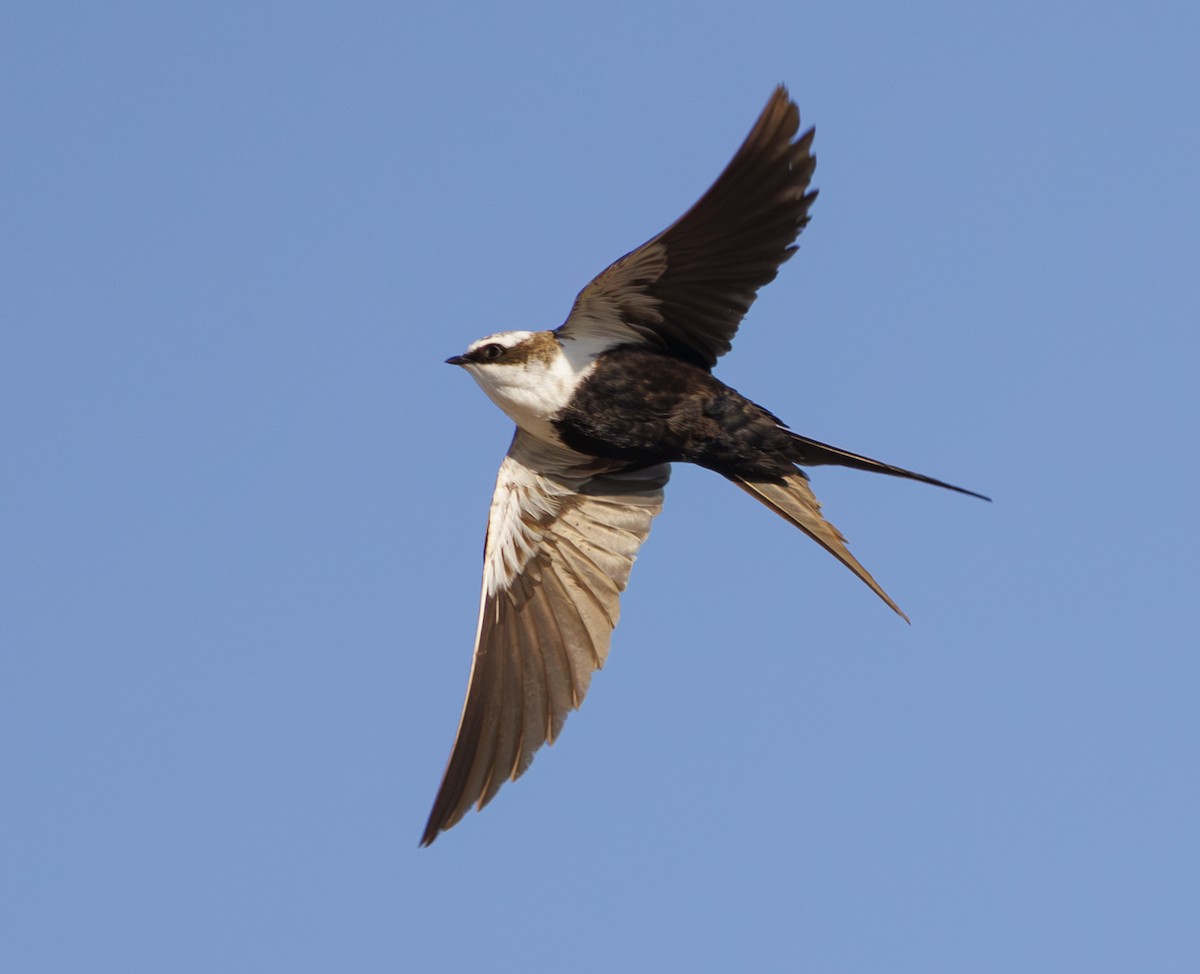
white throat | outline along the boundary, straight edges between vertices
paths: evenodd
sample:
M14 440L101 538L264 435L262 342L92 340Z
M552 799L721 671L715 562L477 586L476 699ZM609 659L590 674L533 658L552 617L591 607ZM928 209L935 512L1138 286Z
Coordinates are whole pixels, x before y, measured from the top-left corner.
M570 402L579 386L595 368L595 357L614 343L597 343L569 338L560 341L553 333L516 331L489 336L472 344L467 352L492 344L499 344L509 350L507 355L494 362L467 363L465 367L490 399L523 430L547 442L562 445L552 422Z

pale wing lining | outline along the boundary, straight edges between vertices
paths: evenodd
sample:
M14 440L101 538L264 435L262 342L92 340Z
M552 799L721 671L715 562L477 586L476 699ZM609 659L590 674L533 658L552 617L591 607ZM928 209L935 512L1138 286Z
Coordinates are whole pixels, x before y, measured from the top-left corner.
M586 456L548 445L518 430L499 472L489 516L479 623L467 694L451 757L422 842L427 844L461 818L473 803L482 808L505 782L522 774L543 742L554 742L570 710L577 708L586 694L593 671L605 663L612 630L619 617L619 594L625 588L635 556L662 504L662 490L670 473L667 465L622 472Z

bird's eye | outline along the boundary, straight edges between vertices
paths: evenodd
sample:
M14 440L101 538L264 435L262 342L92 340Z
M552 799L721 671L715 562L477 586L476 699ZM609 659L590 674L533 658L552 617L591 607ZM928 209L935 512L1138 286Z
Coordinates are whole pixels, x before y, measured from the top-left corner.
M479 349L480 355L484 360L489 361L497 359L503 355L505 351L504 346L496 343L491 343Z

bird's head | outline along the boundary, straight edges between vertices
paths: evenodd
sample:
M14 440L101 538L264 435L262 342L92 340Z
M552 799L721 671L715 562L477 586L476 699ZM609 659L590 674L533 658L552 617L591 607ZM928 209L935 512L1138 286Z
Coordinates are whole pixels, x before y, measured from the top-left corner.
M546 425L566 404L590 365L590 356L583 362L574 362L575 356L569 356L552 331L507 331L488 336L472 343L463 354L451 357L445 362L465 368L491 399L521 427L532 433L544 432Z
M560 348L552 332L508 331L487 336L472 343L463 354L446 359L447 364L457 365L465 368L482 383L479 377L500 370L508 371L514 367L524 368L531 363L546 363L560 354Z

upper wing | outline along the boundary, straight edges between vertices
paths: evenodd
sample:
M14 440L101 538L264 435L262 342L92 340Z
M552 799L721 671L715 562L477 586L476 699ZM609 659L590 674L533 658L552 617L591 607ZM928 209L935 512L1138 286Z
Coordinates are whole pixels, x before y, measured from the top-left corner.
M662 345L680 357L710 369L731 346L730 342L759 288L774 279L780 265L795 251L794 241L808 220L808 210L817 193L807 191L816 161L810 150L813 129L794 141L799 128L799 111L783 86L777 87L746 140L714 184L685 215L650 241L613 263L582 290L559 334L565 337L584 334L626 342L639 341Z
M482 808L506 781L522 774L543 742L554 742L569 711L580 705L594 670L603 665L619 612L619 593L624 589L637 550L648 534L652 518L662 509L662 489L670 475L667 464L627 472L567 450L550 446L519 430L500 469L489 515L480 614L469 686L453 750L422 839L425 846L458 821L474 803Z

